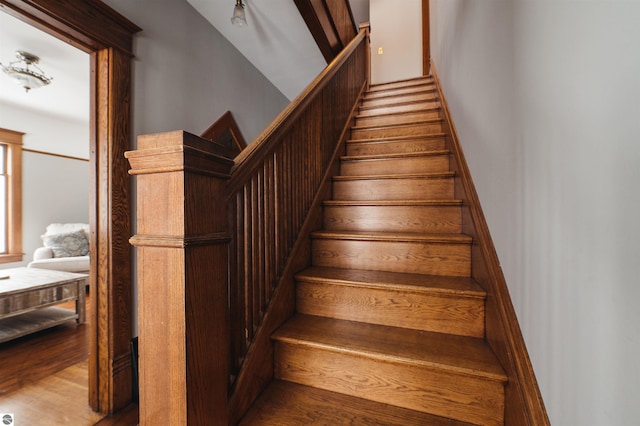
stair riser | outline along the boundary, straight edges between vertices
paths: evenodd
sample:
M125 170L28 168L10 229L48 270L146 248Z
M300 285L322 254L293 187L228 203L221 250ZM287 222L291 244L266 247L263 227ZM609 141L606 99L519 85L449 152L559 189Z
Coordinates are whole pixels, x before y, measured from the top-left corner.
M356 118L356 126L362 127L371 126L376 126L396 124L402 124L440 118L440 110L430 110L432 111L427 111L416 113L397 115L390 115L370 116L360 117Z
M444 126L442 122L430 122L411 125L388 127L358 128L354 128L351 133L351 140L393 137L410 136L422 135L436 133L442 133L444 130Z
M421 85L417 85L405 87L398 88L394 88L385 90L372 91L365 93L364 98L366 100L382 98L383 97L403 95L412 94L416 92L431 91L437 90L434 84L425 84Z
M347 145L347 155L353 156L358 155L372 155L389 154L410 153L444 149L446 145L445 138L439 138L437 139L423 139L407 140L388 142L349 142Z
M324 206L324 229L332 231L367 231L433 233L458 233L462 232L461 219L461 206L412 206Z
M374 288L350 285L298 281L296 289L297 299L296 307L298 312L311 315L390 326L483 338L484 334L484 299L479 298L424 292L412 292L391 288Z
M277 342L275 354L275 374L277 378L336 392L423 412L477 424L497 426L504 423L504 385L500 382L422 365L410 365L376 359L357 354L340 353L327 350Z
M380 98L380 99L363 100L361 106L364 108L383 106L387 106L397 104L411 103L425 101L433 101L438 99L438 94L434 91L427 91L404 95Z
M334 181L334 200L412 200L435 199L453 199L454 195L454 182L452 178L426 179L412 178L405 179L366 179L339 181Z
M384 114L411 113L417 110L432 109L436 109L442 107L438 100L426 101L414 103L395 105L371 107L367 108L360 108L358 112L358 116L376 116Z
M435 155L415 157L392 158L342 161L340 170L342 176L353 176L382 175L398 173L399 170L403 173L412 174L446 172L450 170L450 158L447 153L446 155Z
M380 271L418 273L436 275L461 276L466 277L470 275L470 245L459 243L438 243L407 241L371 241L322 238L315 238L312 242L312 265L339 268L379 270Z

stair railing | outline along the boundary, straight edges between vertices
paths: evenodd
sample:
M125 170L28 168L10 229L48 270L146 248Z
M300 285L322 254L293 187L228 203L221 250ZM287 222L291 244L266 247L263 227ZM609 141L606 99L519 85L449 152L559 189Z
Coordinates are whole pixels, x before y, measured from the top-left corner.
M140 424L194 424L223 425L234 423L255 396L257 391L272 370L255 368L253 373L263 381L254 385L250 396L236 395L252 386L233 383L240 373L246 383L253 379L251 374L241 374L240 369L254 350L251 345L264 329L262 321L269 314L276 291L290 262L290 256L306 217L334 159L359 97L367 83L369 64L368 28L363 28L348 46L275 120L260 136L234 159L229 158L228 146L181 131L139 136L137 150L126 153L137 182L137 233L130 241L137 249L138 283ZM269 362L268 353L266 359L254 356L253 364ZM288 306L278 308L292 311L293 301L289 298Z

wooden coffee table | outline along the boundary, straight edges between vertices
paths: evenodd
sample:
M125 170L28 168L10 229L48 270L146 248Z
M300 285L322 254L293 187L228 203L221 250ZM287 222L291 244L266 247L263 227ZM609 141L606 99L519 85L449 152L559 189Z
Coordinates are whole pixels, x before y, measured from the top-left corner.
M55 326L67 321L74 319L80 324L85 322L85 303L86 287L89 275L26 267L0 270L0 343L51 327ZM66 302L76 300L76 310L72 310L53 306Z

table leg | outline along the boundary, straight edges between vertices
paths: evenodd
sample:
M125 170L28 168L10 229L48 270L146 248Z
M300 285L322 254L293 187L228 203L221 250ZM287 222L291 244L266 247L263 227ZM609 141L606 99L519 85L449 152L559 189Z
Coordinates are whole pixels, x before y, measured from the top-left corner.
M78 314L77 323L81 324L85 323L86 317L86 301L85 303L86 295L86 285L85 280L80 280L78 283L78 297L76 301L76 313Z

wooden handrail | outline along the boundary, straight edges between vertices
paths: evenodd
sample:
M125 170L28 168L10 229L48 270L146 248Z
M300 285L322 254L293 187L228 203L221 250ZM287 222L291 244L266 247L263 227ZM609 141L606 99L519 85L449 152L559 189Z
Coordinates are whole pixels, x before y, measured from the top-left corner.
M130 240L138 249L140 396L140 424L199 424L224 425L236 422L273 374L273 349L269 342L270 332L292 313L295 306L291 291L294 273L308 257L300 235L302 228L307 233L317 224L317 219L309 219L310 208L317 212L337 162L360 97L368 82L368 28L364 28L350 44L254 142L234 158L225 144L180 131L139 136L138 150L126 153L137 181L138 216L137 234Z
M253 158L262 158L266 152L272 149L273 144L277 142L279 138L297 119L302 112L326 85L331 78L335 75L344 63L362 42L368 33L366 28L362 28L358 34L340 54L293 100L274 120L235 160L235 165L232 171L232 178L229 184L229 192L233 193L238 188L239 182L246 180L247 176L254 172L259 162Z

